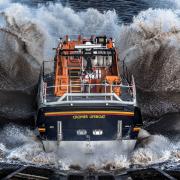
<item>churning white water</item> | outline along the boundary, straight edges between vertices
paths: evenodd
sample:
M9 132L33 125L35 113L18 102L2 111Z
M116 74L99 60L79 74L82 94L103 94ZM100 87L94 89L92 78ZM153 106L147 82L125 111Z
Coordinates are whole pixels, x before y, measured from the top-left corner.
M42 144L28 128L24 128L12 125L6 127L1 131L0 136L3 140L0 144L0 161L25 163L26 164L32 164L40 166L42 165L46 165L58 168L64 170L69 170L70 167L77 167L81 169L85 169L91 167L95 168L96 170L105 169L113 170L114 169L122 169L127 168L131 165L147 166L153 164L167 162L171 164L178 162L180 162L180 142L172 142L167 138L161 135L152 135L144 145L140 147L135 150L130 154L122 154L121 151L113 150L110 152L102 153L94 152L94 154L88 154L84 155L84 162L81 156L77 152L73 152L73 148L69 150L72 151L62 157L62 154L58 154L58 151L49 153L44 152Z
M126 25L121 24L115 11L108 11L101 13L95 9L89 9L85 11L75 12L72 8L63 6L59 3L53 4L46 6L41 5L37 8L35 8L5 0L0 0L0 9L1 13L0 24L0 71L0 113L7 118L26 118L30 116L33 111L33 90L38 81L39 72L42 61L48 59L53 59L53 53L52 48L56 46L58 38L66 34L106 34L115 38L120 52L120 58L125 60L126 63L135 76L139 98L139 104L144 114L158 116L168 112L179 112L180 72L180 44L180 23L178 3L173 3L176 9L150 9L142 12L136 17L134 17L132 24ZM0 134L1 139L0 148L0 159L4 161L20 161L24 163L43 164L49 164L67 170L75 158L77 162L79 157L67 157L59 158L58 153L45 153L41 144L36 138L30 130L12 126L8 126ZM95 156L89 159L84 166L95 165L98 169L111 163L112 167L128 168L132 164L148 165L168 161L176 162L180 160L180 143L172 142L163 136L157 135L151 137L147 143L142 147L136 150L129 156L119 153L108 152L108 156L100 155Z
M149 9L149 10L141 12L138 16L134 18L133 23L128 26L122 26L120 32L121 41L120 45L121 59L125 59L125 61L135 77L136 83L138 90L139 98L138 98L140 107L142 108L143 113L149 116L157 116L162 115L168 112L179 112L180 86L180 55L179 57L180 49L179 43L180 41L180 25L179 10L175 11L163 9Z

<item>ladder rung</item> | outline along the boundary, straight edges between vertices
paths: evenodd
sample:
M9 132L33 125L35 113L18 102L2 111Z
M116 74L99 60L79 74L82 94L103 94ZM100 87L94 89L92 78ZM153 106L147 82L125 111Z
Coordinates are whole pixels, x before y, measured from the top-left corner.
M66 66L69 68L79 69L79 70L82 69L78 66ZM71 70L73 69L69 69Z
M70 86L73 85L77 85L81 86L81 83L79 82L72 82L71 81Z
M80 71L81 67L79 65L75 66L70 66L70 65L66 67L70 68L74 68L75 69L71 69L69 70L74 70L79 69Z
M72 72L80 72L80 69L73 69L69 70L70 74Z
M71 82L80 82L80 80L71 80Z
M74 85L76 84L72 85L70 86L72 87L82 87L79 85Z

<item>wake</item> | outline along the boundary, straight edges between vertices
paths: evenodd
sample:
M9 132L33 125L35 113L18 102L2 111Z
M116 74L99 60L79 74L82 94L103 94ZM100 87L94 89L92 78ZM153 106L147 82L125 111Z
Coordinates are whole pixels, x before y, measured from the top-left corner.
M36 137L32 131L27 128L23 128L15 125L11 125L5 127L0 133L0 138L4 140L0 144L0 161L3 162L13 163L32 164L38 166L47 166L56 168L62 170L69 170L75 168L80 170L84 170L89 168L93 168L96 170L106 170L127 169L131 166L137 166L141 167L150 166L155 164L164 163L164 166L172 166L180 161L180 142L175 142L171 141L167 138L161 135L153 135L140 147L135 150L130 154L125 154L120 151L112 149L112 152L107 152L103 154L99 154L98 151L93 154L86 154L86 160L81 158L83 156L79 156L77 152L70 151L62 157L62 154L59 154L58 151L49 153L44 152L42 144Z

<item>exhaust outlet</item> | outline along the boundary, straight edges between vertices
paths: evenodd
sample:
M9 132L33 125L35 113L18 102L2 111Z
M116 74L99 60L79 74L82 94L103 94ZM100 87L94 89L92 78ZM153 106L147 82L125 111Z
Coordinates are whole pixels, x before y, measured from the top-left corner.
M62 131L62 123L63 122L59 121L57 123L57 141L58 145L59 145L63 138Z
M117 140L122 140L122 121L120 120L118 120L117 127Z

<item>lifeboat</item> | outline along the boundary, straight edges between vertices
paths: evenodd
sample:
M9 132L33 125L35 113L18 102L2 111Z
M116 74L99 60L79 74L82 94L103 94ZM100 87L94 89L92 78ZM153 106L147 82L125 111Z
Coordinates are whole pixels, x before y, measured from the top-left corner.
M40 76L38 98L38 106L36 118L36 126L38 131L38 135L42 141L46 151L52 151L57 148L70 149L73 147L73 151L84 153L84 149L91 149L92 153L94 148L107 149L119 148L120 151L132 150L134 148L139 131L142 125L141 110L137 107L136 98L136 90L133 76L128 80L124 75L118 55L114 40L105 36L92 36L88 38L79 35L75 40L68 36L61 38L56 49L54 60L43 62L42 70Z

